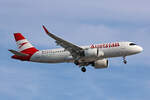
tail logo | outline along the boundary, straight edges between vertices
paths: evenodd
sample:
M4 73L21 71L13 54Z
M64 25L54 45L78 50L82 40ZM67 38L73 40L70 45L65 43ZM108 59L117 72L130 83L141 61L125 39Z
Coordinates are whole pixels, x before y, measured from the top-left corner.
M29 42L26 42L19 44L19 48L18 46L19 49L24 45L28 43Z

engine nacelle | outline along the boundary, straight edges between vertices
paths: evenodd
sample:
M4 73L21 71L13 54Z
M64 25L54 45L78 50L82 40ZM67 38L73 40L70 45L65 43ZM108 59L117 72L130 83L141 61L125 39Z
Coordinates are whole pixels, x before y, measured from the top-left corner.
M104 55L104 53L97 48L93 48L85 50L84 49L84 53L85 57L99 57Z
M106 59L101 59L103 60L98 60L94 62L93 62L92 66L97 69L106 68L108 67L108 60Z

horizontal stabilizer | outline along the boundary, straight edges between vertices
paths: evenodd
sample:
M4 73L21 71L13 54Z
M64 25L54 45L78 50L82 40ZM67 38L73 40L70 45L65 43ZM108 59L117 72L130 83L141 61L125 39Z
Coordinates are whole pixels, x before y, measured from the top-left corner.
M23 53L13 50L9 50L10 52L18 56L23 56L24 57L29 55L24 53Z

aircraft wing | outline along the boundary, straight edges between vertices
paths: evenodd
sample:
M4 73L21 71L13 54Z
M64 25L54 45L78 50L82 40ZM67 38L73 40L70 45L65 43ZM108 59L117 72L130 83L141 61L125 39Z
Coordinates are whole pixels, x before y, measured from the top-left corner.
M62 39L63 38L58 37L55 35L49 32L43 24L43 28L48 35L52 38L54 39L57 44L58 45L59 45L64 48L66 49L64 50L68 50L70 52L74 59L76 59L80 58L83 54L83 49L82 48L67 41Z

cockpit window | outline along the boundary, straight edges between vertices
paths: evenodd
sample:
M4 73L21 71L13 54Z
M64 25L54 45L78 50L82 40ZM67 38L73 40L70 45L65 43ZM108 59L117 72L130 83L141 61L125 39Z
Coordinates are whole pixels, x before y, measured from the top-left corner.
M135 43L131 43L128 45L132 46L137 45Z

